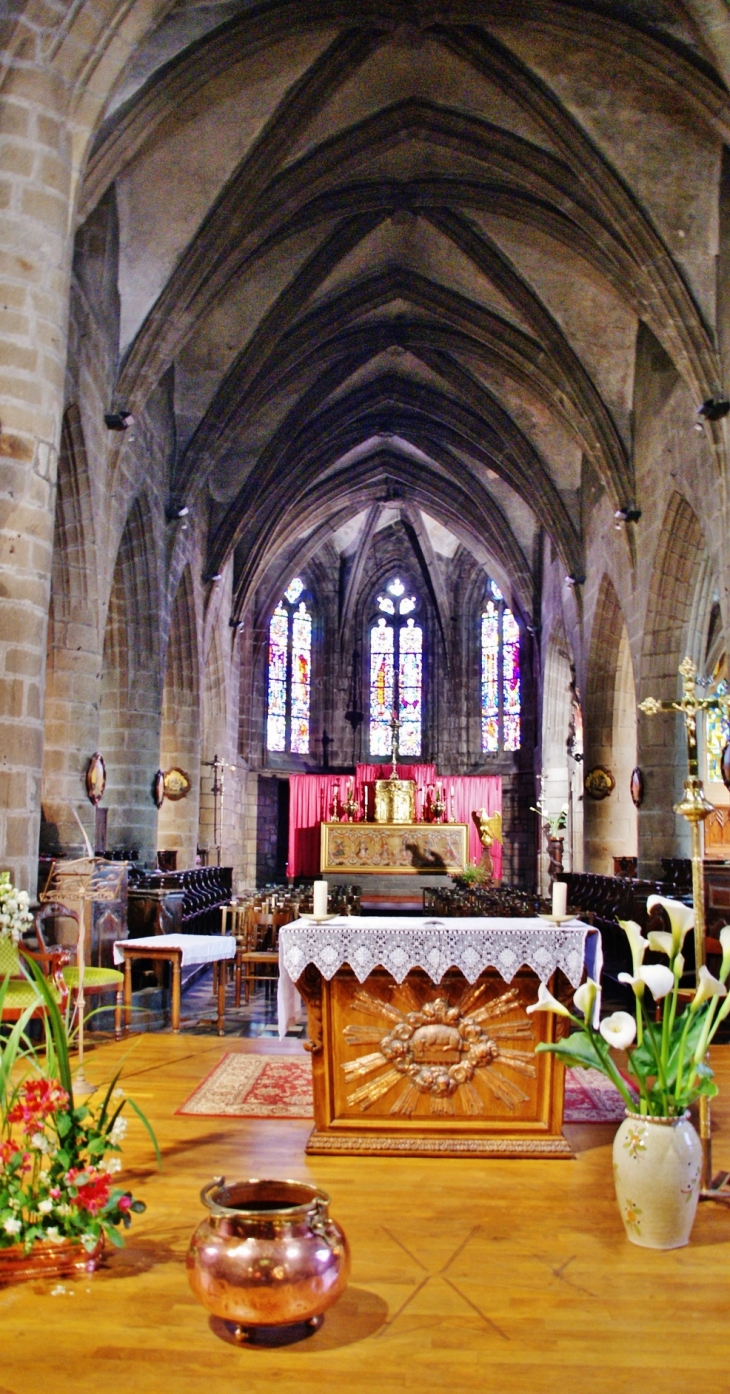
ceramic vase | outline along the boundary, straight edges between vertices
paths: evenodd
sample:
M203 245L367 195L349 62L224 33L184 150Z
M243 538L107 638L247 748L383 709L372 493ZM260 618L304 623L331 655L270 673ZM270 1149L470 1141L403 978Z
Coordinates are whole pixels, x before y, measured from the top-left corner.
M646 1248L669 1249L683 1246L688 1243L698 1204L702 1158L701 1142L687 1114L677 1118L645 1116L628 1112L617 1132L613 1148L613 1167L617 1199L627 1236L632 1243Z

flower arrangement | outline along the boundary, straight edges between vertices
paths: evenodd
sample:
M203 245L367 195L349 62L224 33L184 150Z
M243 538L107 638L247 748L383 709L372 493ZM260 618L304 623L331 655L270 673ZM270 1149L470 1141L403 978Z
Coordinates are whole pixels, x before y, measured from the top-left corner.
M554 1053L567 1067L597 1068L613 1082L630 1110L652 1117L680 1117L699 1096L713 1096L718 1092L706 1056L710 1043L730 1009L727 981L730 971L730 925L720 932L723 955L718 979L712 976L705 965L700 968L695 993L683 1013L678 1013L680 980L684 971L683 943L694 922L694 909L672 900L652 895L646 904L649 911L660 905L668 915L671 931L654 930L646 938L635 921L618 921L628 938L632 956L632 973L619 973L619 980L631 985L635 1001L635 1015L620 1010L600 1020L601 985L590 978L578 988L573 1000L580 1017L571 1012L541 984L537 1002L525 1009L529 1012L546 1010L569 1019L576 1030L554 1044L540 1043L535 1050ZM612 1048L627 1052L629 1083L623 1076L611 1054ZM661 1021L651 1020L644 1001L647 988L656 1004L661 1003ZM648 948L667 957L668 964L643 965Z
M124 1241L119 1227L128 1228L132 1213L141 1213L146 1208L126 1187L114 1184L113 1176L121 1170L120 1150L128 1121L122 1116L126 1103L138 1114L151 1136L159 1160L159 1151L151 1128L138 1106L117 1087L117 1072L97 1104L74 1102L70 1065L68 1029L52 991L38 966L30 961L28 968L44 1008L45 1036L43 1052L29 1041L24 1031L33 1008L27 1010L0 1045L0 1251L18 1244L28 1253L36 1241L55 1243L76 1241L90 1254L98 1250L105 1239L120 1248ZM8 979L0 988L0 1013L8 985Z
M549 838L556 838L567 826L568 804L563 804L559 811L551 813L546 809L543 799L539 798L535 807L531 805L530 810L537 813Z
M33 917L29 908L29 897L27 892L18 890L12 885L9 872L0 872L0 938L10 938L17 945L26 931L30 929L33 923Z

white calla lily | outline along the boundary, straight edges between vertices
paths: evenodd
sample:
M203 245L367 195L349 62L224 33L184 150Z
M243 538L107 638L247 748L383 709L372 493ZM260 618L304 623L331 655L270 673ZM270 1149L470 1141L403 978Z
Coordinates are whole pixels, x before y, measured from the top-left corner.
M617 1011L602 1020L600 1024L600 1033L609 1045L617 1049L625 1049L632 1044L636 1036L636 1022L630 1014L622 1011Z
M649 965L641 968L640 973L641 978L652 994L655 1001L659 1001L670 993L674 986L675 980L673 971L669 968L662 965Z
M725 926L721 929L719 937L723 953L722 962L719 975L721 981L725 982L730 971L730 926Z
M650 913L655 906L662 906L668 917L670 922L673 944L673 955L681 950L686 936L689 931L694 925L694 908L674 899L653 895L647 899L647 909Z
M665 931L651 931L648 936L648 942L649 946L652 951L666 954L668 958L673 958L674 948L674 943L672 933Z
M626 972L618 973L618 981L630 985L636 997L643 997L645 985L641 977L637 975L633 976Z
M684 972L685 964L684 954L680 953L674 959L673 967L674 975L677 980L681 979Z
M727 987L710 973L706 966L700 966L697 989L694 997L690 1005L690 1010L695 1011L706 1001L714 997L722 997L727 996Z
M643 962L645 953L649 946L648 940L643 937L640 926L634 920L625 921L619 920L618 923L627 935L631 951L634 976Z
M538 1011L545 1010L564 1017L569 1017L570 1013L567 1008L554 997L543 984L540 984L538 991L538 1001L526 1007L525 1011L529 1014Z
M600 987L598 983L589 977L576 991L573 998L575 1006L582 1014L586 1022L594 1026L598 1024L598 1018L600 1011Z

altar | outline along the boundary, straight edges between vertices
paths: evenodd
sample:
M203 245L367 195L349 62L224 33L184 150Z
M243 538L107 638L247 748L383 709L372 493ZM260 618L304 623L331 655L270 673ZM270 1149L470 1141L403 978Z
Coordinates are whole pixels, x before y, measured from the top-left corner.
M537 1043L554 1041L565 1019L543 1012L528 1016L525 1008L537 999L539 983L545 983L556 996L568 1001L587 968L592 977L599 971L600 939L594 930L576 919L558 926L539 920L456 918L445 921L391 917L345 917L317 924L300 920L280 930L279 1029L282 1036L296 1011L297 991L306 1003L313 1076L315 1126L305 1149L310 1153L571 1157L572 1153L562 1134L564 1070L552 1054L534 1054Z
M322 876L328 873L415 875L423 873L459 874L467 866L469 829L466 824L382 823L339 823L323 822L321 826L321 847L320 864Z

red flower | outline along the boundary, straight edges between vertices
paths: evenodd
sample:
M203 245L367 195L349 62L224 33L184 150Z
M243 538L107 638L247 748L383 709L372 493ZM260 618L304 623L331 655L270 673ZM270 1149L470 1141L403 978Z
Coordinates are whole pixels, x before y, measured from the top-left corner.
M21 1087L18 1100L7 1116L10 1123L20 1123L27 1134L40 1128L44 1119L67 1107L69 1100L69 1095L56 1080L37 1079L28 1081Z
M120 1197L117 1203L118 1208L122 1211L125 1212L130 1210L132 1205L132 1195L125 1194Z
M111 1179L102 1173L91 1177L78 1187L77 1196L71 1203L95 1216L108 1203L111 1184Z

